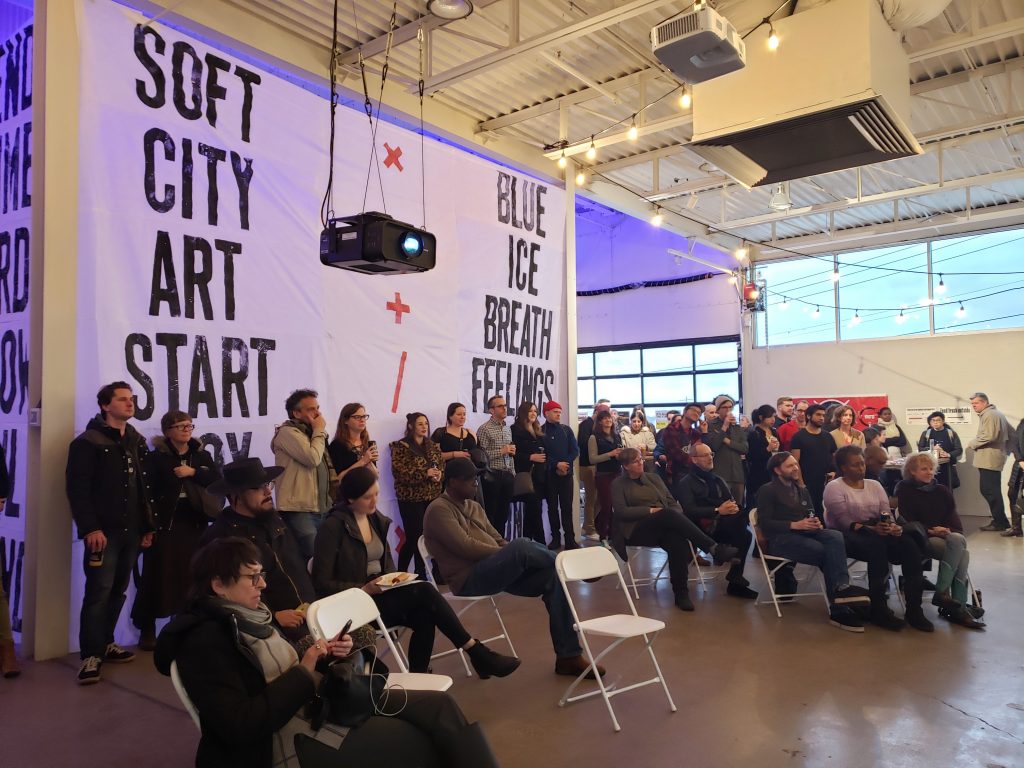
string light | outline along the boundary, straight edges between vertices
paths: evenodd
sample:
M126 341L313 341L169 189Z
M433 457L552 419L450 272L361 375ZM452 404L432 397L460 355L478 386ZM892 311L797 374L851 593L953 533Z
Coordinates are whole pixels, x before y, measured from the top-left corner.
M956 310L955 315L957 318L961 318L965 317L967 313L962 301L959 304L959 308Z
M895 318L895 322L901 326L906 320L903 309L901 309L899 315Z
M581 169L576 175L575 180L576 186L583 186L586 182L587 178L585 173Z
M816 305L815 310L812 314L813 319L818 319L820 316L820 307Z
M741 262L747 258L749 251L744 241L734 252L734 256L736 260Z
M783 301L778 307L780 310L785 311L789 309L789 303L787 298L783 295Z
M650 222L653 226L658 227L662 226L663 220L663 216L661 212L661 209L656 207L654 215L651 217Z
M855 310L855 313L849 324L850 328L857 326L861 321L859 314L859 310Z
M688 88L684 85L681 90L679 101L680 107L683 109L689 109L692 104L692 97Z
M591 137L591 144L586 153L586 158L591 161L595 160L597 155L597 151L593 134Z
M639 133L636 123L636 115L634 114L632 119L632 123L627 133L627 136L630 141L637 141Z
M840 279L840 275L839 271L838 266L835 266L833 272L831 276L831 281L834 283L838 283Z
M769 50L774 51L778 49L779 45L779 39L770 20L769 23L769 36L767 42Z
M565 169L567 165L567 160L564 149L562 153L557 162L558 167L561 169Z
M731 274L728 281L730 285L736 285L737 281L737 278L735 274Z
M945 294L946 290L946 286L945 286L942 273L939 274L940 279L939 283L935 288L935 293L940 294Z

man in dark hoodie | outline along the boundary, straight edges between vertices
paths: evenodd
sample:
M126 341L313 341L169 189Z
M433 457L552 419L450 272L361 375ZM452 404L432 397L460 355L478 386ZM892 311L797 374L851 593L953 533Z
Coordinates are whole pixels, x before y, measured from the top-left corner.
M245 537L259 548L266 581L262 599L272 612L275 622L289 639L296 641L308 634L305 619L305 610L316 597L305 559L300 553L295 538L274 507L272 494L276 480L283 468L276 466L265 468L259 458L244 458L223 466L223 478L208 486L207 492L226 496L229 504L205 533L199 545L204 545L215 539L230 537Z
M143 462L147 449L145 439L127 422L135 415L135 401L129 384L119 380L101 387L96 398L101 411L70 444L66 468L66 492L79 537L85 541L84 568L86 580L80 619L79 642L82 662L77 678L79 685L99 683L102 662L125 663L134 660L134 654L114 643L114 629L126 597L125 593L140 549L150 547L153 537L150 489Z

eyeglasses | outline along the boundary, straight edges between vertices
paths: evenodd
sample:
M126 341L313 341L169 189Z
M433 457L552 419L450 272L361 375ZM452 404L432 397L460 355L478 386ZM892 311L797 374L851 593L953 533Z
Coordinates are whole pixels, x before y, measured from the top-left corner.
M195 429L195 425L190 423L188 424L180 424L172 425L172 428L181 431L186 432L190 432Z
M360 415L353 415L349 417L349 418L361 421L368 421L371 415L368 414L364 414Z
M493 405L490 407L493 409L498 409L507 408L507 404L505 403L497 403Z
M693 454L691 458L695 460L698 459L713 459L715 455L714 452L712 452L705 454Z
M250 579L253 587L259 586L260 581L267 582L267 573L263 571L252 573L244 573L239 575L239 581L246 578Z
M274 490L275 486L275 481L269 481L258 486L254 487L248 490L270 491Z

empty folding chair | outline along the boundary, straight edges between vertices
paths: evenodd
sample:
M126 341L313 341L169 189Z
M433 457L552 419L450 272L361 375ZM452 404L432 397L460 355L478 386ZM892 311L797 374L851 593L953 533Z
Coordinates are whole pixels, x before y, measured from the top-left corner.
M829 606L823 578L819 569L808 566L813 569L813 574L807 580L814 579L819 588L817 590L782 594L776 592L774 581L775 574L782 568L794 561L767 553L764 537L758 526L757 519L757 508L750 510L749 518L755 542L764 572L770 596L778 617L782 617L781 609L779 603L779 598L799 598L821 596L828 612ZM759 597L755 603L762 604L769 602L769 600Z
M389 674L387 687L400 686L410 690L430 690L445 691L454 683L449 676L420 673L410 673L403 657L396 648L390 632L381 619L377 605L369 595L360 588L352 588L313 602L306 611L306 622L312 634L317 640L334 638L351 618L353 628L376 622L382 632L382 636L400 668L401 672Z
M614 556L610 551L602 547L589 547L560 552L556 559L556 570L567 599L589 666L569 685L558 705L600 695L607 706L615 731L621 730L611 703L612 697L643 686L660 683L673 713L677 710L652 647L655 638L665 625L662 621L638 615ZM619 688L616 684L607 685L596 672L598 664L606 655L630 638L641 638L655 670L656 677ZM573 601L569 582L595 578L615 574L629 607L630 613L604 616L582 620ZM594 670L598 689L573 696L574 692L590 669ZM612 638L612 643L595 656L591 647L591 636Z

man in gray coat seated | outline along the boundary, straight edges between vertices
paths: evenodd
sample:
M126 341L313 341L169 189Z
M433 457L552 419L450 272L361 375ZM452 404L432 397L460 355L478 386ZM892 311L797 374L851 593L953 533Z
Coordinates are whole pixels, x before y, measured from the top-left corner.
M668 554L670 577L677 607L684 611L694 611L694 606L688 594L688 564L691 557L689 542L704 551L712 554L717 565L732 561L737 555L737 548L717 543L685 516L679 503L670 493L658 475L645 472L643 460L638 450L627 447L618 456L625 472L612 482L613 529L612 542L614 549L625 561L628 557L626 546L660 547Z

